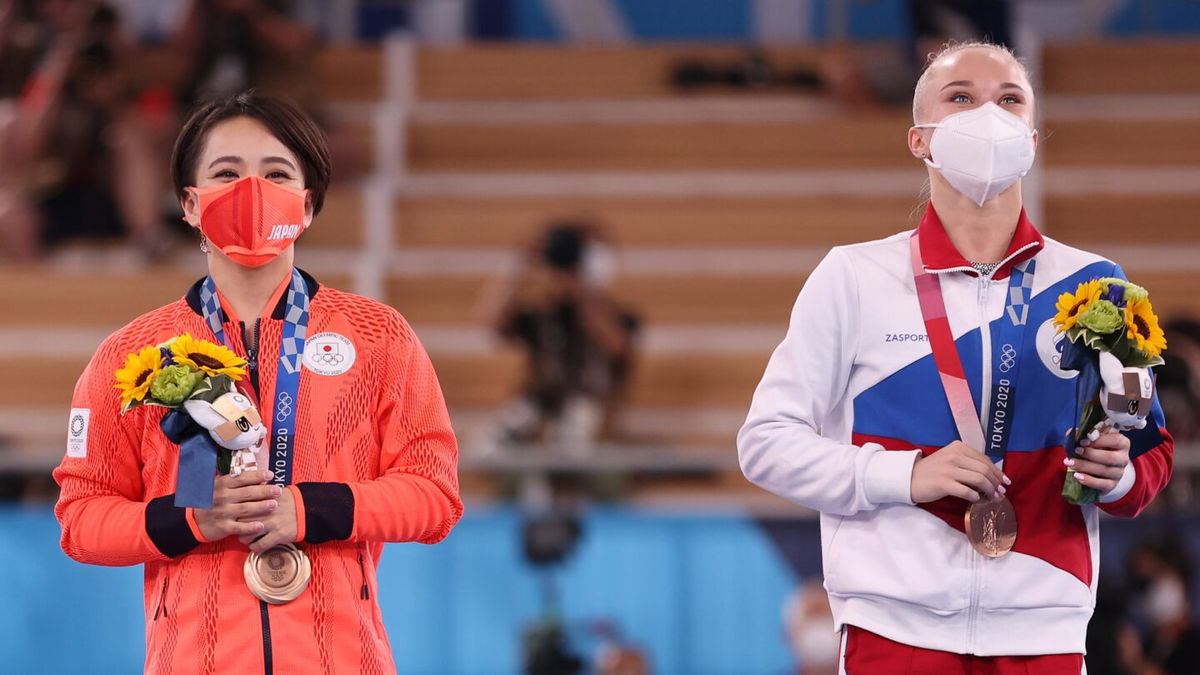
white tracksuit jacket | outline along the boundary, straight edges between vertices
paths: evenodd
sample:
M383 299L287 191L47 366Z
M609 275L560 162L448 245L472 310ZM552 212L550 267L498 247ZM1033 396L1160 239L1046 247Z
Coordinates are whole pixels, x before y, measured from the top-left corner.
M823 567L836 627L851 624L911 646L985 656L1084 652L1086 627L1093 610L1098 566L1098 509L1129 518L1147 506L1170 478L1173 448L1157 399L1148 428L1130 435L1136 457L1115 489L1097 506L1073 506L1059 496L1065 476L1063 438L1075 421L1073 374L1057 368L1061 340L1051 324L1057 298L1090 278L1124 275L1115 263L1041 236L1023 213L1005 262L989 278L982 277L956 252L931 206L920 224L922 256L927 270L940 276L949 320L976 403L988 410L991 387L992 336L1003 314L1011 267L1036 254L1037 264L1015 398L1015 410L1004 470L1014 483L1007 490L1018 516L1019 532L1013 552L995 560L976 554L962 531L966 502L953 497L915 506L910 499L911 472L918 453L929 453L959 439L927 340L911 269L908 232L877 241L834 248L810 275L795 304L788 332L770 360L738 439L739 460L746 477L765 489L821 512Z

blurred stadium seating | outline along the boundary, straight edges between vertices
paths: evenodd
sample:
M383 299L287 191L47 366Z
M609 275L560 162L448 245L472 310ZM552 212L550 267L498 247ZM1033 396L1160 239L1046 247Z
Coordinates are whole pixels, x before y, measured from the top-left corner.
M378 295L409 317L432 355L470 458L472 429L515 390L520 371L518 354L501 350L484 329L478 299L514 262L517 250L544 221L565 214L589 213L609 225L623 249L617 294L643 314L647 328L626 422L635 437L711 458L725 496L772 500L738 478L732 440L769 353L783 333L792 300L808 272L830 245L883 236L912 226L923 174L902 147L910 117L904 112L849 115L818 99L768 94L682 95L669 86L669 70L681 57L728 57L733 49L680 47L571 48L512 45L420 49L393 44L382 47L328 47L318 58L318 88L333 118L353 129L379 169L358 182L335 184L323 213L301 244L300 263L330 285ZM1152 292L1167 317L1200 314L1195 285L1200 234L1187 214L1200 212L1200 120L1193 111L1200 88L1200 43L1133 41L1046 46L1041 57L1041 163L1030 189L1030 210L1048 235L1111 255ZM202 270L198 256L147 268L49 263L0 269L0 369L21 386L0 390L0 432L11 446L3 455L9 464L51 467L61 455L61 420L74 381L98 340L129 317L174 299ZM814 47L771 50L779 64L810 64ZM171 59L162 54L144 59L146 79L170 77Z
M408 317L434 360L462 446L460 474L469 510L450 538L434 547L390 543L379 567L379 595L399 673L517 673L528 628L542 618L562 619L579 654L598 651L591 623L616 623L662 673L779 673L796 669L781 613L795 585L819 579L821 550L816 514L750 485L738 468L734 439L770 353L785 333L793 300L809 273L831 246L887 236L915 225L925 173L903 144L912 117L904 107L846 105L835 92L758 84L678 88L678 68L688 62L740 68L756 54L777 74L816 73L830 57L878 63L897 58L915 29L901 0L564 0L334 0L296 3L325 11L312 25L323 46L297 88L334 138L335 176L322 215L300 241L297 263L329 285L383 299ZM1200 317L1200 227L1200 5L1190 0L1013 0L1019 53L1029 57L1040 101L1039 160L1024 186L1027 207L1047 235L1108 255L1151 291L1162 318ZM49 470L60 461L72 386L100 340L127 320L177 298L206 268L190 238L186 247L151 265L124 248L86 243L58 250L41 262L0 264L0 489L15 497L28 477L30 504L0 504L0 571L21 582L0 586L1 672L131 672L142 662L142 570L82 566L60 553ZM546 223L565 217L599 220L618 243L621 267L612 291L644 320L622 435L584 455L522 447L497 453L488 439L496 413L520 387L523 355L491 334L486 301ZM1128 552L1157 538L1199 551L1200 445L1176 449L1176 478L1150 512L1135 520L1102 517L1101 582L1094 631L1100 635L1128 608L1104 606L1113 594L1135 606L1152 591L1129 586ZM132 31L148 43L132 62L134 90L153 85L168 100L192 63L171 44L170 1L117 1L150 17ZM579 519L581 536L565 565L535 566L524 538L528 524L547 513ZM612 46L588 43L604 36L564 14L604 5L622 20ZM1089 644L1092 672L1119 667L1117 655ZM440 11L453 30L428 30ZM421 43L391 34L403 24ZM1200 607L1200 587L1191 584L1192 608Z

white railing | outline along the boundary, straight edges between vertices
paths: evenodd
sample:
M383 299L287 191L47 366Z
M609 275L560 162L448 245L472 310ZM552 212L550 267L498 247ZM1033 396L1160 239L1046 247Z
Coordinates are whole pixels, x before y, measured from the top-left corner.
M408 130L416 97L416 44L410 34L399 32L387 37L383 47L383 99L375 104L372 116L372 172L362 181L360 193L363 204L363 248L359 256L359 263L354 271L354 286L357 293L380 300L385 300L387 281L396 251L394 236L396 201L408 172L407 151Z

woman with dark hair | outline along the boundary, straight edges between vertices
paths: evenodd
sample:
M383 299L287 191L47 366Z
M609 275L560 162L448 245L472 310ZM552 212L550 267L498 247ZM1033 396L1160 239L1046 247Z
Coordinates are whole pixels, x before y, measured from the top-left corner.
M288 0L193 0L184 21L174 39L175 51L184 55L187 66L177 96L183 110L209 97L224 96L252 87L260 90L286 94L309 109L312 105L311 66L317 43L311 12L297 11L299 3Z
M456 473L457 447L438 382L425 351L404 319L391 307L325 286L293 265L295 241L320 211L331 170L324 137L309 117L287 102L250 92L206 104L193 113L176 141L171 173L188 223L199 230L210 273L176 302L139 317L103 342L75 387L68 453L54 473L63 490L56 508L65 553L80 562L103 565L145 564L146 672L387 672L395 670L376 598L375 568L385 541L434 543L444 538L462 514ZM226 345L245 365L241 393L260 402L268 442L254 470L213 478L210 508L177 507L176 484L182 453L160 430L164 408L144 405L123 414L113 376L131 353L184 334ZM266 576L286 569L301 590L292 597L280 597L256 582L250 561L267 560Z

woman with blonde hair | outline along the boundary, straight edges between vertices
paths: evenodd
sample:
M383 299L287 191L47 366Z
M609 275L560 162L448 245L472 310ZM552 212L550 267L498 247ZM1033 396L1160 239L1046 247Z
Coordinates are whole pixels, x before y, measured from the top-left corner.
M842 671L859 673L1079 673L1096 588L1099 511L1130 518L1145 508L1170 479L1173 443L1156 400L1147 428L1136 433L1105 432L1071 461L1064 455L1064 434L1075 425L1073 374L1060 369L1053 317L1058 296L1095 277L1123 277L1115 263L1042 236L1022 208L1021 179L1032 165L1039 135L1034 129L1035 97L1025 67L1005 48L981 42L951 46L933 58L915 88L908 150L929 168L930 201L917 228L886 239L834 248L810 275L796 302L787 336L771 357L738 440L741 467L751 482L820 512L824 574L836 629L841 631ZM1101 492L1098 505L1073 505L1060 496L1068 465L1083 485Z

